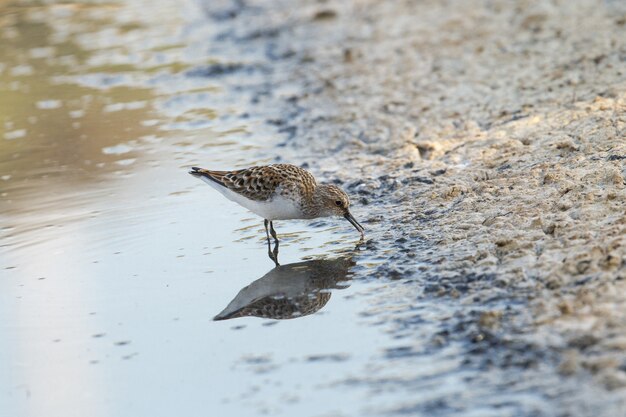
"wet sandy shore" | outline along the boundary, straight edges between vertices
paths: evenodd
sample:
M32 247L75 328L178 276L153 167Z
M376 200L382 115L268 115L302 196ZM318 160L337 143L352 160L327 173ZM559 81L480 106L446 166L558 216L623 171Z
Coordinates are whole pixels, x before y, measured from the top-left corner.
M490 375L491 393L534 392L550 405L551 413L523 406L505 415L619 415L626 407L626 230L624 162L626 158L626 5L618 1L541 2L537 1L299 1L219 1L205 7L209 21L221 28L220 47L246 58L249 64L215 65L202 69L202 76L223 77L248 71L257 80L253 85L236 87L250 95L253 111L267 120L284 140L275 151L276 159L305 164L322 177L340 180L355 198L355 211L369 230L368 252L385 260L378 268L357 270L355 279L385 279L403 283L380 297L401 298L404 306L428 302L450 306L449 315L425 342L431 349L442 351L454 344L465 368ZM419 320L388 321L386 325L399 336L419 333ZM420 404L398 411L402 413L451 411L445 404ZM384 305L393 310L393 302L385 300Z

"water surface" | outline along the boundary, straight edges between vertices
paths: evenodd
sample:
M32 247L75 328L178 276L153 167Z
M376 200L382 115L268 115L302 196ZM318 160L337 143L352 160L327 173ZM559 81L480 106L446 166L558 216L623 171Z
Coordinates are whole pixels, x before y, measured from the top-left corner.
M210 28L193 26L194 4L163 3L137 2L102 4L6 2L1 5L0 100L1 248L0 313L3 319L0 380L2 414L15 416L56 415L72 416L203 415L239 415L243 412L305 407L312 385L325 381L337 363L350 363L364 340L376 335L365 327L341 325L352 310L343 298L349 297L350 259L356 238L348 223L326 222L315 228L299 222L278 223L283 239L280 270L267 258L262 222L185 173L190 164L222 169L266 162L273 142L260 122L241 116L245 109L218 82L189 73L189 69L230 59L224 56L210 56L199 41ZM242 288L263 277L270 279L268 302L277 304L298 297L291 307L292 320L253 317L213 321ZM333 403L343 396L327 389L326 399ZM291 293L279 291L284 281L293 287ZM282 279L271 281L278 271Z

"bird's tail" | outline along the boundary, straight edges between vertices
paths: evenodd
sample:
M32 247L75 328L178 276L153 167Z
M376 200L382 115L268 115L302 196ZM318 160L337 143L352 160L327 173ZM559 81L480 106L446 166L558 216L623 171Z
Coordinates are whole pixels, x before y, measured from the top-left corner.
M189 173L193 176L199 178L206 178L220 185L225 186L224 182L222 181L223 177L226 172L217 171L213 171L197 167L192 167Z
M208 175L208 170L202 168L196 167L192 167L188 174L190 174L194 176L201 177L207 175Z

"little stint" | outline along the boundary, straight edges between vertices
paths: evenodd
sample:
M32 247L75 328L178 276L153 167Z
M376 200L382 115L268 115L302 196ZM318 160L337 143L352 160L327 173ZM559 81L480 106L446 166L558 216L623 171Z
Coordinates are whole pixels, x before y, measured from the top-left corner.
M357 222L349 211L350 201L346 193L335 185L318 184L312 174L305 170L296 166L288 164L274 164L265 166L256 166L246 169L231 171L215 171L193 167L189 173L194 176L203 180L229 199L237 203L263 218L268 242L270 233L277 244L278 240L272 221L278 220L299 219L311 219L321 217L342 216L350 222L361 234L361 239L364 239L364 228Z

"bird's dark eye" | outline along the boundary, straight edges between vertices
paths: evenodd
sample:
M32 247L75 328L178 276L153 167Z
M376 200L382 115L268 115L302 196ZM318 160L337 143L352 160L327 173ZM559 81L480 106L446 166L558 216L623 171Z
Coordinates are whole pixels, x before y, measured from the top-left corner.
M343 205L342 201L338 200L334 202L336 203L335 204L340 207Z

